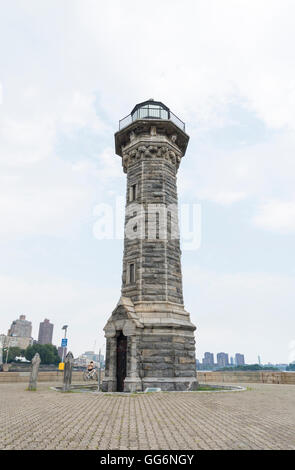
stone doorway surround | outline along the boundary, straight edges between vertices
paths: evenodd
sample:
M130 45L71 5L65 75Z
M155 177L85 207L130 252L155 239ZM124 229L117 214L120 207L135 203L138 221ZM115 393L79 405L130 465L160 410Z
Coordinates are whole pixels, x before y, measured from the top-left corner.
M124 381L124 391L141 391L142 385L138 372L137 361L137 354L136 341L137 329L143 329L144 325L139 320L135 312L134 306L131 300L125 297L121 297L107 324L104 329L107 342L106 351L106 366L105 377L102 386L102 390L112 392L117 391L117 332L122 331L123 335L127 337L126 377Z

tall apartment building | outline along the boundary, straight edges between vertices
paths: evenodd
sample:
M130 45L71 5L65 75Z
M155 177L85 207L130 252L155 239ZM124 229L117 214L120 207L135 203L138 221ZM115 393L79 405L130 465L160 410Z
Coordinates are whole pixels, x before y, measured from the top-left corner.
M8 331L5 341L5 347L18 347L25 350L28 346L32 344L33 340L31 336L32 332L32 323L26 319L26 315L20 315L19 319L13 321L9 330Z
M217 361L218 367L227 367L229 364L229 358L227 353L221 352L217 354Z
M49 319L45 319L42 323L41 321L39 328L38 343L43 345L46 344L52 344L53 331L54 325L50 323Z
M203 357L202 363L204 367L214 367L214 354L210 352L205 352L204 355L204 359Z
M8 336L24 337L29 338L31 337L32 331L32 324L30 321L26 320L26 316L24 315L20 315L19 319L16 320L12 322L10 329L8 331Z
M244 355L239 353L236 353L235 356L235 363L237 366L240 365L245 365L245 362Z

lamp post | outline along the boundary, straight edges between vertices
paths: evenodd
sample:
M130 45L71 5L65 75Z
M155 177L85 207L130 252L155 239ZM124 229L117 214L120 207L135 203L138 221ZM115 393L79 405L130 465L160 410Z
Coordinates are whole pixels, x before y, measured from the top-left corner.
M3 346L2 337L0 340L0 367L2 366L3 360Z
M99 349L99 353L98 370L98 389L96 390L101 391L101 386L100 388L101 380L101 346Z
M64 325L62 328L62 330L65 330L64 335L64 340L66 340L67 331L68 325ZM66 346L63 345L62 347L63 347L62 359L62 363L64 362L65 348ZM66 341L63 342L66 343Z
M99 349L99 354L98 369L98 391L100 391L101 375L101 349Z
M6 357L6 365L8 362L8 358L10 346L10 337L8 336L7 348Z

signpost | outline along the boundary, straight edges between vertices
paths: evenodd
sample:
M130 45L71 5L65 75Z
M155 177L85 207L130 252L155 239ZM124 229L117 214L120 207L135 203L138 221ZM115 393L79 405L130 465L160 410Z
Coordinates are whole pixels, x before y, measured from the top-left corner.
M101 375L101 349L99 349L99 354L98 369L98 391L100 391Z
M67 345L67 337L66 339L68 325L64 325L62 328L64 331L65 329L65 334L63 339L62 340L61 347L63 348L62 363L64 362L65 350L65 349Z
M2 366L3 362L3 354L4 342L3 335L0 335L0 367Z

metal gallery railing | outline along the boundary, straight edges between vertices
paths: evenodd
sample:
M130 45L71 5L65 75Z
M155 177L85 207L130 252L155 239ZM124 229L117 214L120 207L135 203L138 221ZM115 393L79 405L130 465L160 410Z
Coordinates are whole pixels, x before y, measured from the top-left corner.
M173 113L169 110L164 109L160 107L146 106L137 109L133 114L130 114L119 121L119 130L123 129L129 125L133 122L140 119L157 119L170 120L176 124L179 128L185 131L185 123L181 120Z

